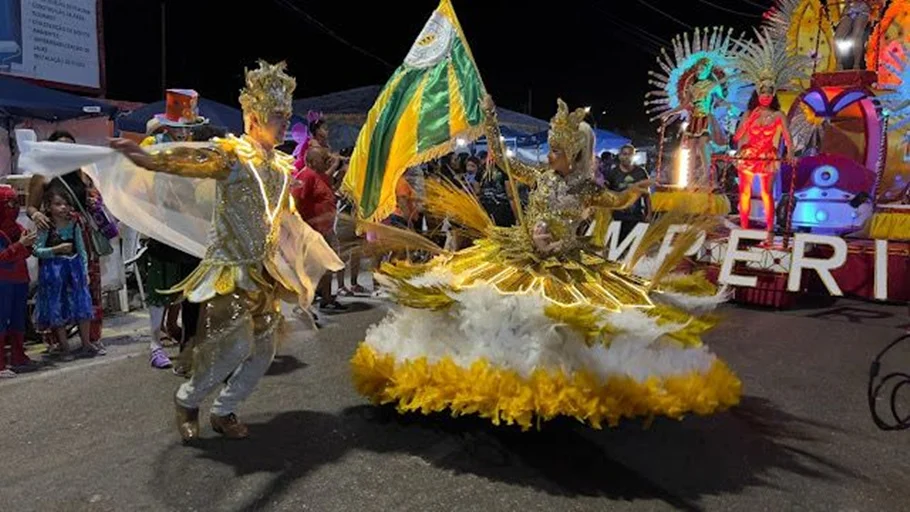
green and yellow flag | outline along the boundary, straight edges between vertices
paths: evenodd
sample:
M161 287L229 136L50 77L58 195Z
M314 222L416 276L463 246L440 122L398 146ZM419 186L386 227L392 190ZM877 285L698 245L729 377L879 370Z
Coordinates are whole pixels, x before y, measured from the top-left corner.
M356 203L361 218L378 223L396 210L396 183L408 168L439 157L451 151L457 138L472 140L481 135L483 115L481 105L485 90L466 39L449 0L441 0L403 62L388 81L368 115L357 141L343 185L344 192Z

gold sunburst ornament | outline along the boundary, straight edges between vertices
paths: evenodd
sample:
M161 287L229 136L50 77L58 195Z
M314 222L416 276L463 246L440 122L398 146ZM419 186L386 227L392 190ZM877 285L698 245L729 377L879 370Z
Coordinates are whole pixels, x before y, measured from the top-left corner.
M293 111L293 94L296 88L296 80L285 73L287 67L285 62L280 62L274 65L260 59L258 69L245 71L245 86L241 91L239 100L245 113L253 113L263 120L275 113L289 118Z
M568 106L562 99L558 99L558 109L556 115L552 118L548 138L549 145L561 148L568 154L570 160L574 160L584 147L585 142L585 138L580 129L580 123L583 122L587 114L587 110L582 108L570 112Z

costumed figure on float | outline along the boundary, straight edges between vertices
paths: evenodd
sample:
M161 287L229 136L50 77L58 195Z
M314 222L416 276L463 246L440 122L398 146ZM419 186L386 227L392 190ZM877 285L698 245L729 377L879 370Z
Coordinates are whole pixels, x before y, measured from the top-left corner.
M672 56L664 48L657 60L659 71L650 71L649 83L658 88L646 94L646 104L649 114L657 114L652 120L660 119L663 127L679 118L683 119L681 150L687 152L691 167L686 170L685 185L692 183L705 184L710 177L711 155L724 150L727 145L726 118L738 114L734 99L739 89L739 83L731 67L732 31L721 28L708 29L697 29L692 37L687 34L677 36L673 41Z
M247 133L203 143L163 144L148 153L133 141L117 140L111 143L115 149L36 143L23 148L23 166L51 172L65 164L95 165L90 171L105 188L104 193L112 210L123 222L182 251L202 258L201 264L184 281L165 291L202 305L202 320L192 347L186 353L192 360L192 378L180 386L175 396L177 427L185 442L199 437L198 409L205 396L224 384L211 409L212 429L228 438L245 438L249 429L235 417L236 408L251 394L273 360L283 319L278 299L299 304L305 310L313 300L314 284L327 271L338 271L344 266L323 238L298 219L289 192L294 159L274 149L283 139L291 112L295 80L284 72L285 65L260 62L259 68L246 72L246 86L239 95ZM167 181L167 186L156 186L159 179Z
M736 164L739 176L739 212L742 229L748 229L750 224L752 186L756 177L760 182L762 200L768 237L766 243L773 243L774 221L773 181L780 168L780 146L783 141L786 150L785 159L790 161L793 156L793 143L786 116L781 110L777 95L778 91L800 77L805 69L805 59L787 54L785 44L774 40L769 32L756 32L757 41L740 41L736 63L742 74L755 88L749 105L749 109L734 136L734 141L737 145Z
M426 207L433 215L445 215L476 239L471 247L455 252L443 252L426 264L399 262L383 265L377 276L401 307L368 331L352 362L357 390L377 403L396 403L400 412L476 414L498 424L514 424L526 429L558 416L571 416L596 428L616 425L622 418L666 416L680 418L687 413L711 414L739 403L741 383L728 367L703 345L699 336L714 323L703 314L724 299L701 277L668 275L693 240L684 235L654 278L662 284L638 278L618 264L605 260L585 234L596 211L626 208L647 191L648 183L638 184L621 193L613 193L594 182L594 134L581 109L571 112L561 99L549 130L549 168L536 168L505 157L492 99L484 102L486 136L495 159L514 178L532 186L529 204L516 226L497 228L473 196L451 183L428 182Z

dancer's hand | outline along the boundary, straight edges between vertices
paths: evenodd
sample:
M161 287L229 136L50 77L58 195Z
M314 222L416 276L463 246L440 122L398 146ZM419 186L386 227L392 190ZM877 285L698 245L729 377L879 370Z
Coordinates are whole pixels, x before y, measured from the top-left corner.
M483 108L488 111L492 111L496 108L495 104L491 95L488 94L484 96L483 101Z
M153 170L154 166L154 162L151 156L134 141L123 138L111 139L109 143L112 148L120 152L135 164L146 169Z
M552 235L549 231L545 223L536 223L532 233L532 241L536 249L542 253L547 253L551 251L554 245Z
M637 182L631 185L630 188L636 193L642 194L642 195L650 193L650 188L655 185L655 181L650 179Z
M33 246L36 241L37 237L37 231L29 231L21 236L19 241L24 247L29 248Z

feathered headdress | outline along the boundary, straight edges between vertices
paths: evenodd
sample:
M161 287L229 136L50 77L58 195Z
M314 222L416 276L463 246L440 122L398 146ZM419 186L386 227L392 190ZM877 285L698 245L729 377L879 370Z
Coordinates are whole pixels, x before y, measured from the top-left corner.
M709 62L715 77L725 79L725 99L729 102L741 86L735 76L735 69L731 62L733 41L732 30L721 27L697 28L692 35L687 33L678 35L672 41L672 56L664 47L657 59L658 71L649 71L649 84L656 88L646 94L645 104L648 114L652 115L652 121L660 118L664 112L678 108L681 104L681 93L698 64L705 61Z
M570 113L567 105L562 99L558 99L558 109L556 115L551 119L548 140L550 146L556 146L566 151L571 161L575 159L584 148L585 142L585 137L580 129L580 125L587 115L587 110L580 108Z
M754 30L757 41L747 40L742 40L738 42L735 61L737 67L745 80L749 81L758 89L764 86L771 86L775 92L798 80L806 77L806 70L811 68L811 58L805 56L791 55L787 52L785 41L775 38L769 29L765 27L764 31Z
M767 30L775 40L782 41L786 41L795 15L799 7L803 4L804 0L776 0L773 6L765 13L762 28Z
M239 99L244 112L255 113L261 119L266 119L273 114L278 114L290 117L293 110L293 93L296 88L296 80L285 73L287 63L283 62L273 65L263 60L259 60L259 69L245 71L245 86L241 91Z
M910 59L908 59L908 49L902 44L889 48L888 58L882 60L882 65L899 80L897 84L888 86L889 92L879 97L883 113L889 117L888 131L899 131L905 129L910 122Z

